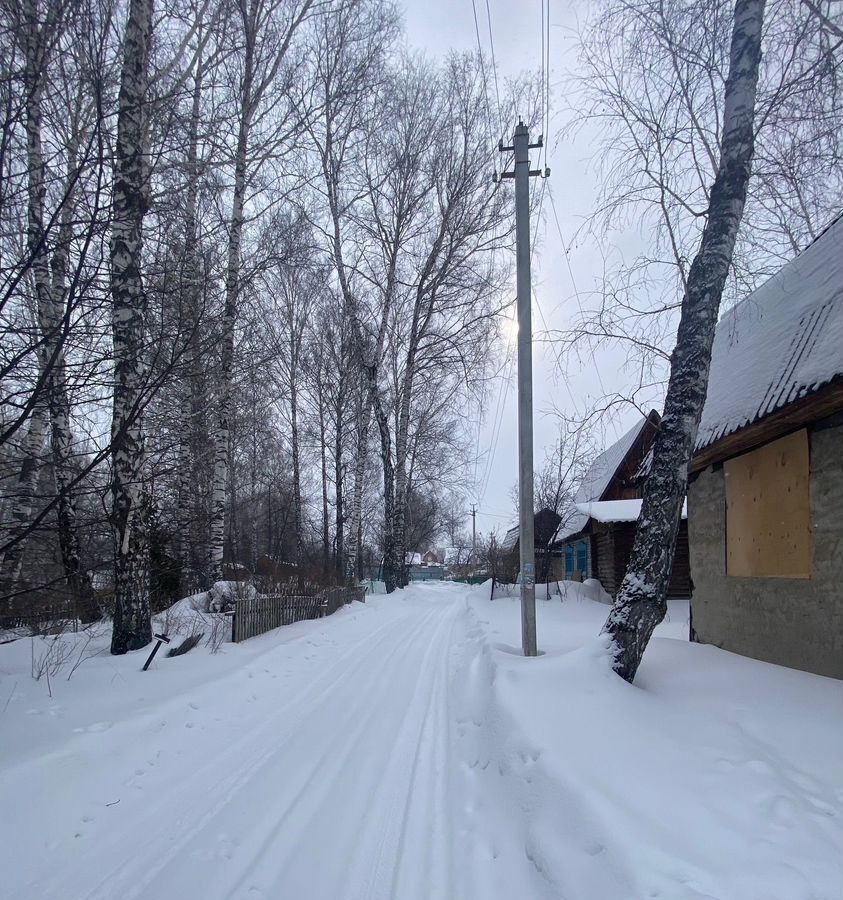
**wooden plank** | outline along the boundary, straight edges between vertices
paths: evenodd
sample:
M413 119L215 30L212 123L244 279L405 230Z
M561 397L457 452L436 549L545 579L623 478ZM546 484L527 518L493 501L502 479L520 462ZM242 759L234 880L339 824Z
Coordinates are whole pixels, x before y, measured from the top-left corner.
M811 569L810 486L809 444L807 430L803 429L725 462L727 576L809 578Z

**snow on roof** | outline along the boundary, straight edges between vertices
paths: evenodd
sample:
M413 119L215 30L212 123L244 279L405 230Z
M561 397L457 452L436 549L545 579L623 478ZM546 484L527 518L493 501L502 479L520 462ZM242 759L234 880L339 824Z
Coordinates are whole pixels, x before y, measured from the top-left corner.
M814 242L746 298L722 316L715 334L708 392L696 444L699 450L805 396L843 373L843 219L842 213Z
M648 417L643 417L614 444L600 454L594 461L585 475L577 491L575 498L576 503L586 502L600 499L646 423Z
M598 501L576 504L577 508L586 519L591 518L602 523L636 521L640 513L642 503L642 499L626 499L624 500ZM683 504L682 513L682 518L687 518L687 501Z
M581 531L586 526L589 516L581 510L581 504L587 504L592 501L599 501L623 461L648 420L646 416L642 418L614 444L601 453L594 461L584 476L574 498L579 513L571 517L563 532L556 537L558 541Z
M507 531L500 545L502 551L507 552L514 548L519 538L520 532L520 527L517 525Z

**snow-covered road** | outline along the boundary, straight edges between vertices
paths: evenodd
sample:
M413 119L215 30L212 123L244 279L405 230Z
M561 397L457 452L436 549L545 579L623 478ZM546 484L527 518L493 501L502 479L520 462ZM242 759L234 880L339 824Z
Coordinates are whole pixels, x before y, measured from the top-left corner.
M687 642L687 606L678 605L657 632L633 687L612 675L605 639L597 636L607 607L590 599L585 585L566 585L565 598L537 604L541 656L527 661L518 650L520 615L517 596L489 598L489 588L432 583L351 605L324 620L297 623L212 654L205 646L179 658L158 658L148 673L140 672L147 651L111 658L106 627L88 659L84 635L80 647L49 685L29 672L53 639L20 640L0 647L0 897L4 900L535 900L713 900L838 900L843 884L839 850L843 828L841 683Z
M404 591L404 596L346 610L322 623L308 623L296 641L277 642L251 663L141 715L91 725L58 750L2 773L5 801L38 806L39 833L26 853L40 857L36 866L9 859L3 870L14 872L12 898L206 898L448 898L474 896L476 884L469 865L483 843L471 834L470 766L461 765L450 688L455 661L464 662L470 624L463 595L450 585Z

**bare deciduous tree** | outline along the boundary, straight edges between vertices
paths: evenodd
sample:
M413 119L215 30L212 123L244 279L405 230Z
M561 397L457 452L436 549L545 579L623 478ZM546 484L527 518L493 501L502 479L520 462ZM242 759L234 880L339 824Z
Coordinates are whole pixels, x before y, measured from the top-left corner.
M666 597L682 507L686 491L688 468L706 396L713 341L721 297L728 274L744 210L753 156L755 107L761 52L764 0L736 0L717 174L711 188L705 225L699 249L689 270L662 420L653 447L652 467L645 486L634 544L626 572L604 630L612 640L615 671L628 681L633 680L653 631L667 611Z

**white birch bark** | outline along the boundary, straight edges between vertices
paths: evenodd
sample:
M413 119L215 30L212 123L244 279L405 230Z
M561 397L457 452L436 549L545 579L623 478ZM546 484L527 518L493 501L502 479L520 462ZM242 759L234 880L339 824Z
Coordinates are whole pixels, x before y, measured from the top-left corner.
M362 505L365 471L367 457L371 408L368 397L368 392L363 392L357 411L354 475L351 502L348 517L348 534L346 564L346 581L350 584L356 583L358 578L360 543L358 539L362 521Z
M51 261L51 276L50 319L41 323L42 331L52 337L46 344L46 352L53 361L47 384L48 400L50 412L52 454L58 503L57 512L59 542L66 582L74 602L77 614L83 623L95 620L100 616L89 575L82 567L75 496L73 463L74 445L70 413L71 407L67 384L66 362L63 344L65 307L67 288L68 249L72 238L75 207L73 190L76 174L79 132L75 129L68 157L63 204L57 243L53 250Z
M261 0L242 0L240 7L244 32L244 65L240 91L238 138L234 163L235 169L232 208L229 230L217 413L214 441L214 470L212 492L209 562L211 581L221 578L224 549L226 502L226 488L228 481L230 438L230 421L233 392L233 376L236 320L239 296L240 262L244 220L244 208L249 159L249 141L253 116L265 92L270 86L286 56L295 33L307 16L314 0L304 0L299 9L292 15L283 38L266 71L256 73L256 47L258 23L268 12Z
M335 568L338 576L342 577L345 572L345 484L343 461L344 457L345 414L343 394L344 388L347 383L347 375L341 371L334 410L335 414L334 451L335 521Z
M203 61L200 47L195 64L191 113L188 129L187 166L187 185L184 216L185 236L182 287L183 319L188 330L184 356L185 382L182 386L182 411L179 456L180 461L178 510L179 548L186 593L197 589L201 574L195 570L194 551L200 542L199 525L201 514L198 456L201 451L200 423L203 411L202 407L199 334L201 299L201 279L198 242L197 207L199 182L198 139L203 77ZM201 46L202 38L201 32L198 39Z
M603 631L610 636L614 653L614 670L629 682L633 680L653 630L666 614L666 597L683 501L686 493L688 468L707 391L712 345L722 292L727 277L744 208L754 146L754 114L760 59L764 0L736 0L730 55L730 69L726 84L720 157L700 247L691 267L685 292L662 421L654 445L651 473L647 480L631 560Z
M39 321L50 307L51 293L48 246L44 223L44 210L46 191L46 168L43 160L41 126L41 103L43 91L42 65L45 60L36 0L25 0L22 9L25 55L24 89L26 98L26 131L28 178L27 241ZM22 460L10 512L7 543L12 542L4 554L0 573L5 590L12 594L19 578L23 559L24 539L32 518L37 481L39 476L48 420L46 385L43 381L45 368L51 363L43 344L38 355L42 385L36 389L40 393L32 410L29 427L21 448Z
M120 654L142 647L151 640L146 529L142 509L144 450L142 423L143 392L146 373L145 348L146 302L142 280L142 227L149 200L146 112L149 56L153 16L153 0L130 0L124 43L119 102L114 172L111 252L112 334L114 358L114 390L112 428L112 523L115 541L115 607L111 653Z
M322 501L322 546L323 568L326 574L331 560L329 551L330 545L328 505L328 485L327 458L324 385L322 379L321 367L317 373L317 397L320 455L320 466Z
M26 0L21 7L24 27L27 157L29 178L28 193L28 246L31 257L36 294L38 323L43 343L39 354L45 399L36 406L25 444L25 456L19 480L17 497L11 512L12 525L20 539L29 525L39 471L38 461L43 449L48 410L57 499L58 535L66 581L78 613L85 622L97 617L90 580L81 565L73 490L72 455L72 437L63 340L68 246L72 238L74 205L73 188L75 181L79 139L79 118L83 97L81 88L71 111L71 132L57 238L52 248L52 259L45 224L45 209L47 170L42 151L42 99L48 57L45 50L56 37L50 30L62 28L62 23L49 16L41 23L36 0ZM23 539L19 541L5 553L2 569L3 580L13 588L19 577L23 556Z
M22 460L16 483L12 492L12 501L9 506L7 536L7 548L4 554L0 571L0 584L7 595L13 594L20 576L26 537L31 522L37 484L42 466L45 440L48 424L48 409L42 402L37 402L32 411L29 424L21 449Z

